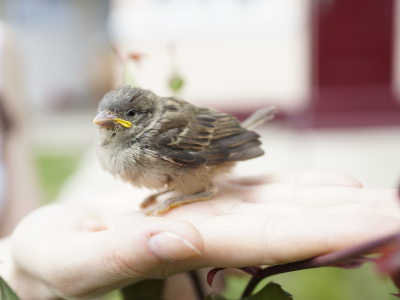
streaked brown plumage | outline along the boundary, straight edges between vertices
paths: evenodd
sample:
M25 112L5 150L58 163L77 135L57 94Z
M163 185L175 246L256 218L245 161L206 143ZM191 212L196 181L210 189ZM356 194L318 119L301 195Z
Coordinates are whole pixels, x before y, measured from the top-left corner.
M146 207L155 201L157 196L167 191L174 191L174 197L169 199L151 214L156 215L173 207L195 201L213 198L217 190L213 184L215 178L230 171L237 161L247 160L263 155L258 134L242 126L234 116L210 108L197 106L176 97L159 97L150 91L128 86L121 86L106 94L99 104L98 115L94 122L99 125L99 141L97 152L102 167L114 175L138 187L144 186L161 192L146 199L141 207ZM252 115L248 120L246 127L261 123L274 117L275 108L269 108Z

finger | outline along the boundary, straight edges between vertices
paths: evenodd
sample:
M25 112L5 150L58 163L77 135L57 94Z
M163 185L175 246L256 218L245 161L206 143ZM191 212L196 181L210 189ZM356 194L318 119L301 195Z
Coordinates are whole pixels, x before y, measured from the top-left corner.
M280 184L273 185L262 185L243 191L243 197L244 201L253 202L274 203L272 202L286 203L317 207L326 207L330 206L351 204L358 203L364 203L375 204L383 202L389 202L398 203L398 199L397 190L383 189L364 189L349 187L336 187L322 186L318 187L312 186L307 186Z
M400 203L397 201L390 201L375 203L348 203L341 205L322 207L313 207L282 202L252 203L245 202L238 200L234 200L228 197L206 202L199 202L177 208L168 212L167 217L182 219L187 220L195 224L199 223L210 216L241 215L261 215L265 216L274 215L282 215L329 214L344 214L355 213L372 214L386 216L390 216L394 218L400 219Z
M379 204L358 203L343 205L318 208L284 203L249 203L237 202L230 205L225 205L216 203L216 206L221 215L262 215L266 216L271 215L286 215L293 214L291 215L320 214L320 215L327 214L347 214L358 213L375 215L390 216L400 220L400 206L398 203L390 202L379 203Z
M259 176L240 178L234 178L230 179L231 182L236 184L243 185L256 185L270 183L288 183L306 185L331 186L341 186L358 187L362 187L362 184L356 179L351 176L341 173L328 171L310 170L305 171L295 171Z
M285 263L306 259L348 247L354 246L371 240L391 234L400 230L400 220L368 214L353 214L337 215L271 215L266 217L258 215L241 215L217 217L205 220L198 226L205 242L205 252L199 260L203 263L217 267L239 267L270 264Z
M141 218L112 229L94 232L84 232L73 230L69 227L52 232L49 228L51 224L38 223L44 217L42 212L23 223L16 232L13 241L16 259L21 266L50 284L55 291L63 298L95 297L115 288L150 277L160 270L165 261L175 261L184 260L200 256L204 249L203 239L197 229L191 224L185 221L163 218ZM65 213L65 209L58 211L51 211L51 215ZM38 228L38 224L43 227Z

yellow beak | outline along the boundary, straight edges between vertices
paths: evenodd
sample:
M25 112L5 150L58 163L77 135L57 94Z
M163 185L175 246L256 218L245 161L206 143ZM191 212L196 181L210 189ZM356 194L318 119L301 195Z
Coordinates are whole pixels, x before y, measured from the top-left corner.
M97 115L93 121L95 124L101 127L114 127L118 125L116 124L120 124L123 126L129 129L132 125L132 123L119 118L112 114L108 111L107 110L103 110Z

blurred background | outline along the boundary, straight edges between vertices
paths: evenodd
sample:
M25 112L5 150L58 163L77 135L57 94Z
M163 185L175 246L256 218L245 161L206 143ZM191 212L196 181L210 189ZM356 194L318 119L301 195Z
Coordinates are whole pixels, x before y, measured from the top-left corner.
M176 95L199 105L210 106L234 114L241 120L258 108L273 104L279 108L279 118L256 131L262 133L265 157L238 165L236 173L242 175L258 174L297 169L324 169L348 173L356 177L367 187L396 188L400 179L400 0L124 0L0 0L1 38L6 30L12 36L13 54L17 56L18 65L7 66L6 57L2 56L2 75L3 89L10 85L21 92L26 103L25 115L43 189L49 202L55 199L63 183L75 170L81 157L87 152L92 153L96 138L96 128L92 123L98 102L107 91L125 82L152 90L162 96ZM393 299L387 292L395 290L387 280L380 279L369 266L359 270L345 271L328 268L277 276L274 280L279 283L297 299L364 299ZM229 277L226 294L233 299L238 295L246 279ZM20 76L11 82L10 75L18 68Z

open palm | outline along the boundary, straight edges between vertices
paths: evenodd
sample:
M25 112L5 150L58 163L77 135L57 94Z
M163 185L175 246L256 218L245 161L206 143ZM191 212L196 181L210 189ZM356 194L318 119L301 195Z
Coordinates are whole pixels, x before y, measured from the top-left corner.
M397 191L391 190L362 188L358 181L346 175L318 171L288 173L221 182L219 195L214 199L182 206L165 213L160 217L146 217L139 205L145 196L146 191L136 189L134 194L116 191L93 200L92 205L50 205L37 210L28 216L19 224L12 237L10 255L15 262L12 266L24 280L25 284L14 286L22 299L54 299L55 295L70 299L88 299L144 279L165 277L189 270L205 267L238 267L286 263L312 257L353 245L400 230L400 206L397 199ZM35 287L38 296L32 297L32 286Z

